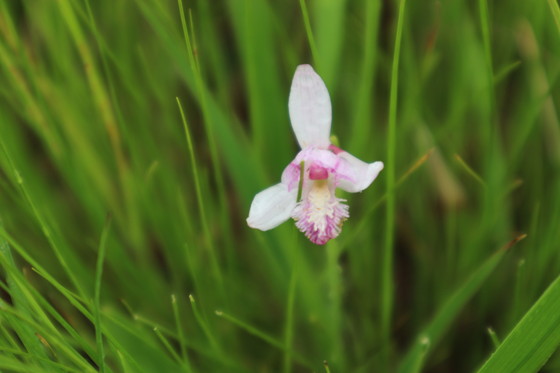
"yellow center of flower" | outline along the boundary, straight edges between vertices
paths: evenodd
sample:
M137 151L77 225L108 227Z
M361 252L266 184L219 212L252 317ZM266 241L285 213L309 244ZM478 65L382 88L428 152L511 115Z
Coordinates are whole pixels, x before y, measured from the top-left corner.
M313 181L307 197L310 207L308 211L308 221L313 224L315 229L321 231L325 230L327 222L325 218L333 216L334 210L337 203L336 199L332 198L331 192L329 188L327 180L319 180Z

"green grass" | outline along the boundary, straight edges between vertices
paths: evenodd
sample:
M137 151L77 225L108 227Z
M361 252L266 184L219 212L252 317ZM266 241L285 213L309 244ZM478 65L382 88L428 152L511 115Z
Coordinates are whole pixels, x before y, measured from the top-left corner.
M439 1L296 0L288 2L258 0L216 1L194 0L52 1L0 0L0 372L333 372L556 372L560 370L558 301L560 266L560 129L558 114L560 91L560 11L557 2ZM363 193L340 195L348 200L351 215L339 237L323 247L311 244L290 221L269 232L252 231L245 222L253 195L276 182L298 150L287 112L289 88L297 64L312 63L329 88L333 106L333 132L342 147L363 160L386 162L378 180Z

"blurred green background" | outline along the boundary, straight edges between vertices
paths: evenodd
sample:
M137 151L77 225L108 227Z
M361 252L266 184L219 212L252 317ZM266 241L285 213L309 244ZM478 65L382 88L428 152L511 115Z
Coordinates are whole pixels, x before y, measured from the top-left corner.
M0 0L0 12L0 372L450 372L538 372L560 372L560 354L553 354L560 342L560 283L553 282L560 272L560 128L558 120L560 57L560 10L555 0L492 1L262 0L118 0ZM289 222L269 232L253 231L244 223L254 194L279 180L282 171L299 150L290 126L287 107L289 88L297 64L311 63L329 87L333 108L333 132L345 150L366 161L384 160L386 168L368 190L347 197L351 215L338 238L325 246L314 246Z

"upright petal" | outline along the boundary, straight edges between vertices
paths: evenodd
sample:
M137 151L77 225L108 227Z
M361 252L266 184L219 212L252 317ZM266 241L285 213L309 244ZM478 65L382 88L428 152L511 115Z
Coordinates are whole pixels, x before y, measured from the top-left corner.
M332 116L330 99L328 91L323 81L310 65L300 65L297 68L293 79L289 99L289 112L292 126L297 139L302 149L311 146L322 148L327 148L330 143L329 139L330 135L331 121Z
M290 191L285 184L279 183L260 192L255 196L251 205L249 215L247 222L250 227L264 231L274 228L290 218L292 212L296 206L296 202L298 189L296 188Z
M383 162L379 161L368 164L368 163L362 161L348 153L344 151L337 155L341 158L344 165L345 166L340 168L341 170L338 187L348 192L360 192L368 187L375 179L383 168L384 167Z

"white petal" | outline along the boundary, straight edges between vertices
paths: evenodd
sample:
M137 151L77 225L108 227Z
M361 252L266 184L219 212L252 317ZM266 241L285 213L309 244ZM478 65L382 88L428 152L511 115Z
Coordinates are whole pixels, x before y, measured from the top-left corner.
M251 205L249 215L247 222L250 227L264 231L274 228L290 218L292 212L296 205L298 187L289 192L285 184L279 183L260 192L255 196Z
M300 65L297 68L293 79L289 99L289 112L292 126L297 139L302 149L313 145L324 149L330 145L331 112L331 104L328 91L323 81L310 65Z
M339 175L344 178L339 179L338 187L348 192L360 192L368 187L375 179L383 168L384 167L383 162L379 161L368 164L368 163L362 161L346 152L342 152L337 155L344 161L344 169L345 175Z

